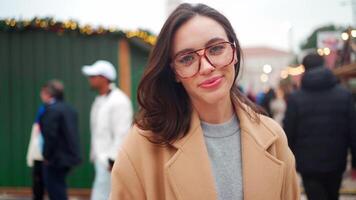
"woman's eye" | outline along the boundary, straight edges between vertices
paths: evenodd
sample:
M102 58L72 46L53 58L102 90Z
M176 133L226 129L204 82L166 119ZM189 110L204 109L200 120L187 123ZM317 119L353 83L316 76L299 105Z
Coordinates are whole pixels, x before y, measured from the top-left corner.
M225 49L225 45L221 44L220 44L218 45L217 45L210 47L208 53L209 51L209 54L213 55L217 55L221 54L224 50Z
M195 61L195 59L194 55L190 54L186 55L184 55L179 58L178 61L180 64L187 66L191 64Z

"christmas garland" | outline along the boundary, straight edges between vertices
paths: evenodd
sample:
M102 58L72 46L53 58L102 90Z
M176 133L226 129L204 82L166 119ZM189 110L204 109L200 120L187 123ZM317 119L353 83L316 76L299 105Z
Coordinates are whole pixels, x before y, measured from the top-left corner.
M156 41L156 36L147 31L143 30L131 31L127 31L125 32L114 27L106 28L100 26L95 28L89 25L80 26L76 21L72 20L64 21L66 22L57 21L52 18L34 18L31 20L26 20L4 19L0 20L0 31L10 32L11 31L41 30L53 32L57 33L60 35L66 32L77 32L84 35L88 36L93 35L112 35L122 37L131 38L136 37L151 45L154 45Z

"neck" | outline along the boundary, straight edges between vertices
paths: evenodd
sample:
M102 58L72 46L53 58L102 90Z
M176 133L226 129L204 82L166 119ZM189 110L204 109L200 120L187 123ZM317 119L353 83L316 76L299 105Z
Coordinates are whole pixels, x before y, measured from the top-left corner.
M100 95L104 95L108 93L110 89L109 84L106 84L104 85L98 89L99 96Z
M194 103L193 101L193 106L196 110L198 114L200 119L205 122L211 123L212 124L216 124L223 123L229 120L230 120L234 113L234 110L232 102L230 98L225 98L216 103L209 103L203 102L205 103L198 102L200 103Z

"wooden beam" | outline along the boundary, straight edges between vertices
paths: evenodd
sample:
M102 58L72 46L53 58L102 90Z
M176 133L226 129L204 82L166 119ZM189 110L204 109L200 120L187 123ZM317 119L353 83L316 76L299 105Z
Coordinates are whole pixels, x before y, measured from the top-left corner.
M119 62L118 60L119 66L119 83L118 83L121 90L130 97L131 97L131 74L130 55L130 49L128 41L125 39L120 39L119 42L118 56Z
M337 76L345 78L350 77L356 77L356 63L351 63L353 64L350 64L339 67L333 69L334 74Z

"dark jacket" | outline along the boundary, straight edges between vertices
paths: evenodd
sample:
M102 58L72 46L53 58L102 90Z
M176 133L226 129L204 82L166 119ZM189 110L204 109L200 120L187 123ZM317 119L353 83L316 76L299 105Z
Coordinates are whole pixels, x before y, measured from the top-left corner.
M330 70L323 67L319 67L306 72L303 77L301 89L291 94L288 99L287 104L287 109L284 121L284 129L288 138L289 145L295 155L297 163L297 170L302 173L308 173L341 172L345 171L347 152L351 146L353 158L352 166L356 169L356 118L355 109L351 93L337 83L337 80Z
M44 159L48 161L49 165L60 167L71 167L80 163L81 159L79 138L78 125L78 119L76 111L70 106L62 101L57 101L54 103L46 106L44 113L40 119L40 125L44 139L44 146L43 153Z

